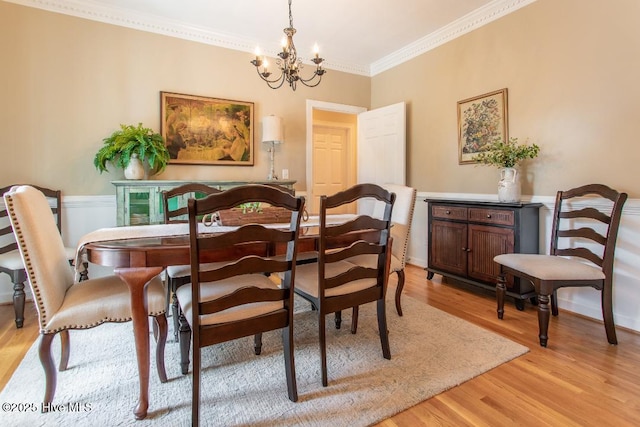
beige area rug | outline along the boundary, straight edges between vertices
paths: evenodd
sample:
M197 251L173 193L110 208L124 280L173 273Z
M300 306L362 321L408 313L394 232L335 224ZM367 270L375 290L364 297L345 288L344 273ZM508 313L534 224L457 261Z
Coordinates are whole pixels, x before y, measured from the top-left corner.
M392 359L383 359L376 324L374 303L361 307L358 334L352 335L349 330L351 314L343 313L343 329L335 330L332 315L327 318L329 387L321 386L316 314L310 311L297 312L295 320L295 357L299 397L297 404L288 400L287 395L280 332L264 334L262 355L254 356L252 337L208 348L203 351L202 426L280 426L293 425L316 426L365 426L376 423L527 352L525 347L406 296L403 300L404 317L398 317L392 304L387 307ZM135 422L132 410L137 400L138 384L131 323L103 325L90 331L71 332L71 354L68 370L58 374L58 385L54 403L60 404L59 412L43 414L31 411L32 406L39 406L44 392L44 377L37 353L37 342L31 348L12 378L0 395L3 406L3 425L30 426L82 425L95 427L132 425L139 426L187 426L191 419L191 377L180 374L178 343L167 342L166 364L169 383L159 383L152 355L149 414L145 420ZM307 311L308 303L297 306ZM56 362L60 352L56 346Z

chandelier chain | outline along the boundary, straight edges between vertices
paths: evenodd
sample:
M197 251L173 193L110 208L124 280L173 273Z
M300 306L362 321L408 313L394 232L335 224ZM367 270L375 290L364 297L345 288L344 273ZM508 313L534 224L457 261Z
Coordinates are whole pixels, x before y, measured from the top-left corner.
M290 0L288 1L289 9L289 27L292 28L293 28L293 24L292 9L292 0Z

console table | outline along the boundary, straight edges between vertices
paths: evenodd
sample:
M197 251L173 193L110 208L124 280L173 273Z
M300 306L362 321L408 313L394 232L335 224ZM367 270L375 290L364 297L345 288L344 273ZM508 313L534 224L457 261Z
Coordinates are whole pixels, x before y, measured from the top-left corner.
M436 273L454 279L460 282L495 291L496 279L499 272L499 265L492 260L496 255L507 253L539 253L539 208L544 205L540 203L506 203L464 200L424 199L428 204L428 280ZM524 309L524 300L536 297L530 282L507 276L507 294L515 299L517 309Z
M164 222L164 217L161 192L191 182L201 183L222 190L246 184L276 184L288 189L292 190L296 180L246 181L212 181L190 180L118 180L111 183L116 187L117 221L118 226L136 225L159 224Z

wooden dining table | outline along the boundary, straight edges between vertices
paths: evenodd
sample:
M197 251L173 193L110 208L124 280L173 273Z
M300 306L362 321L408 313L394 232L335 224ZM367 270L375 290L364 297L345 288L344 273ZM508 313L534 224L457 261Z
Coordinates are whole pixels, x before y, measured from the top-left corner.
M148 312L146 289L148 282L170 265L186 265L190 264L188 224L163 224L106 228L89 233L81 238L78 245L78 258L91 263L114 268L114 273L126 283L130 291L133 326L139 376L139 399L134 409L135 418L139 420L146 417L149 404L150 346ZM318 236L318 217L311 217L301 225L299 251L306 253L305 259L309 259L308 253L317 250ZM249 253L256 253L261 248L247 247L245 252L216 252L207 254L207 262L234 260ZM327 222L335 224L344 223L355 215L335 215ZM231 227L213 227L207 232L223 232ZM262 248L269 252L277 253L279 248Z

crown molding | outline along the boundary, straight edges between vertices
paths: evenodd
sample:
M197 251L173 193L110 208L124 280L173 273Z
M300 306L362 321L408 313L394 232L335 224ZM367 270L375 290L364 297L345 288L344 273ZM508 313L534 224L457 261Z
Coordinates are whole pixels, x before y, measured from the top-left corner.
M536 1L537 0L494 0L486 5L477 9L457 20L438 30L371 64L370 75L374 76L382 72L401 64L422 54L472 31L490 23Z
M108 7L81 0L3 0L8 2L86 19L187 40L250 53L254 53L255 41L233 35L217 32L165 18L137 13L122 8ZM322 66L334 70L371 77L411 59L525 6L537 0L494 0L494 1L470 13L435 32L416 41L393 53L371 64L358 64L326 61ZM275 57L278 51L270 49L266 54Z

